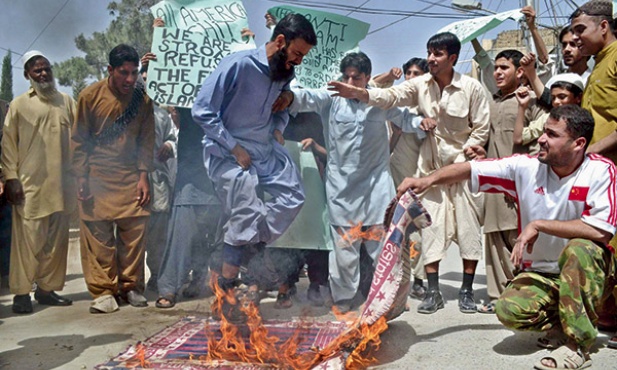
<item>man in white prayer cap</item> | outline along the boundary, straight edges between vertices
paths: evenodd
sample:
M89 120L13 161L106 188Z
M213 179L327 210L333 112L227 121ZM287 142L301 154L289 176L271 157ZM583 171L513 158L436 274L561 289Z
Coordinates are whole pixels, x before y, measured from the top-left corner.
M3 129L1 162L5 179L5 191L7 200L12 206L12 234L9 281L10 291L14 296L12 308L14 313L22 314L31 313L33 309L30 293L33 283L38 284L34 296L40 305L64 306L71 305L73 301L54 292L63 289L65 282L69 234L69 218L76 205L74 180L70 175L70 155L69 150L70 128L74 120L75 103L71 97L57 90L49 61L41 52L32 50L23 55L24 77L31 82L31 89L11 101Z

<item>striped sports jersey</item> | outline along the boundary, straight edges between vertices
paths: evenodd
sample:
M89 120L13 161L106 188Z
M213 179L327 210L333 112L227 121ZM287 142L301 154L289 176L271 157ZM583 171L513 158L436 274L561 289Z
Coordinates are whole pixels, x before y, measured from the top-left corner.
M471 161L471 190L475 192L504 193L516 199L518 206L519 232L530 222L541 219L567 221L578 219L590 225L613 234L615 233L617 221L616 194L616 170L614 164L608 159L596 154L588 154L579 168L567 177L559 178L548 165L541 163L537 158L524 155L517 155L495 160ZM559 273L557 259L569 240L540 232L531 254L525 250L523 256L523 269L551 273Z

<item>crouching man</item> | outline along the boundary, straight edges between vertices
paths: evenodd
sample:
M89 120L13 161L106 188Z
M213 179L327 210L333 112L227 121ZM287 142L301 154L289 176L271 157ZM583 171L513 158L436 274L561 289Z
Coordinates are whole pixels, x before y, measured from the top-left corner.
M614 274L614 255L606 246L615 232L617 217L615 205L616 180L614 163L601 156L585 153L594 129L593 119L587 111L575 105L565 105L552 110L544 128L544 133L538 140L540 151L537 157L517 155L501 159L460 163L445 167L426 177L418 179L406 178L397 190L400 195L409 188L419 193L434 185L449 184L471 179L471 191L500 192L515 198L519 207L519 234L511 256L512 261L521 271L497 300L496 312L500 321L509 328L548 332L554 336L558 333L565 337L566 343L534 365L538 369L563 368L579 369L590 365L589 350L597 337L596 323L608 277Z

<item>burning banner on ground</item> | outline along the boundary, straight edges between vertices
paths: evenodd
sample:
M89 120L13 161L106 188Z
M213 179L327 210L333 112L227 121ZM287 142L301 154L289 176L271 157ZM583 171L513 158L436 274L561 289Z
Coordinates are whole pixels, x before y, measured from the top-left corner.
M100 370L117 369L263 369L268 368L291 369L358 369L365 368L374 361L370 356L370 350L377 350L380 344L379 336L387 329L387 321L399 316L405 309L405 305L410 286L410 245L407 241L408 234L430 225L430 217L412 192L408 191L398 201L391 204L386 215L387 232L383 247L377 261L370 291L361 313L353 322L327 322L296 320L290 322L272 321L262 321L257 308L251 304L243 304L239 306L247 317L246 325L235 326L220 315L220 299L218 308L214 307L213 313L221 316L221 320L185 318L136 346L131 346L128 350L106 363L95 367Z

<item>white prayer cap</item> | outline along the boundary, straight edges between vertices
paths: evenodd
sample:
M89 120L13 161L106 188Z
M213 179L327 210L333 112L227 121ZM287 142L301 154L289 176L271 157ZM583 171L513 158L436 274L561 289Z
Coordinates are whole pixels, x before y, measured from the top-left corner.
M37 50L30 50L23 54L22 59L24 68L26 67L26 63L31 59L34 57L40 56L46 58L47 60L47 57L41 52Z
M585 87L584 82L581 76L575 73L561 73L563 74L558 74L550 78L547 85L550 89L554 83L561 82L565 82L570 83L578 87L582 92Z

